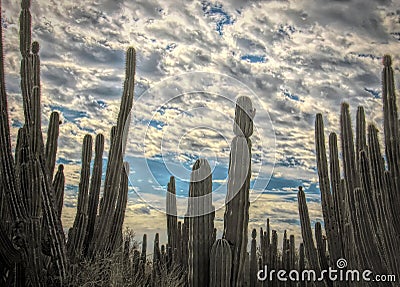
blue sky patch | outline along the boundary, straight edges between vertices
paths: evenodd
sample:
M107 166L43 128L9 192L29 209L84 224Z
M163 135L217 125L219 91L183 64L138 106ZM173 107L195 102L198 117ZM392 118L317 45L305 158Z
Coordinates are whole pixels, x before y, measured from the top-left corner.
M243 55L242 57L241 55L241 60L248 61L246 62L253 63L265 63L266 61L266 57L262 55Z
M11 126L15 128L22 128L23 126L23 122L22 124L19 120L15 119L12 119L12 123Z
M214 4L204 1L202 3L202 9L205 15L215 19L216 25L216 30L222 37L223 33L223 27L226 25L231 25L235 22L234 21L230 15L224 10L222 4L218 4L216 3Z
M379 99L381 98L380 91L372 89L366 88L364 88L365 91L372 95L375 99Z
M296 95L291 93L289 90L285 89L281 89L282 92L285 97L286 98L287 98L294 101L298 102L301 101L299 97L299 96Z
M96 101L100 108L104 109L108 107L108 106L105 102L101 100L98 100Z
M163 127L167 125L167 124L161 121L156 120L152 119L151 120L145 119L137 119L136 122L141 125L154 127L155 128L158 130L162 130Z
M64 107L53 105L51 105L49 106L51 110L57 110L61 112L63 116L66 121L76 123L77 120L83 118L89 118L89 116L87 112L75 110L70 109L66 107Z

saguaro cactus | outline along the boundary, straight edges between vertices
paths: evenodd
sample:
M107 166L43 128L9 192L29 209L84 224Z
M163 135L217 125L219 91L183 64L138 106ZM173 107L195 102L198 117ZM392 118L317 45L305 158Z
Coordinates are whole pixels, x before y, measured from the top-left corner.
M253 109L251 100L247 97L239 97L236 104L235 117L235 121L233 130L236 136L232 141L231 147L228 182L228 189L226 197L226 208L224 216L224 238L232 245L233 255L232 277L231 286L242 286L244 281L244 263L247 252L249 209L249 195L251 171L251 142L250 137L253 131L253 118L255 114L255 109Z
M189 254L188 263L188 285L191 287L204 287L209 285L209 273L210 253L212 245L212 240L214 228L214 208L212 205L212 180L211 169L208 163L205 159L200 159L195 162L192 170L189 194L188 210L189 236L188 250Z

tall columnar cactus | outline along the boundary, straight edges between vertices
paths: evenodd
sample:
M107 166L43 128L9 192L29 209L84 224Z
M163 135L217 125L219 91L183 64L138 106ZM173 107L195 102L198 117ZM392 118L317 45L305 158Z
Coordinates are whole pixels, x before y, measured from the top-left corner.
M397 253L396 240L397 235L400 234L400 230L396 229L400 226L393 224L395 215L391 208L393 204L389 195L390 186L385 179L385 173L387 174L384 167L384 161L381 154L378 136L378 131L374 125L369 125L368 130L368 154L370 158L370 166L372 198L374 205L375 214L377 218L377 229L383 243L383 250L386 254L385 258L388 267L392 270L396 270L396 267L400 261L398 255L392 256Z
M142 264L143 268L147 261L147 234L144 234L142 240L142 248L141 253L140 260Z
M75 220L73 226L70 230L68 236L68 245L67 245L69 256L74 259L76 256L80 256L83 250L83 245L85 238L87 228L88 218L88 195L90 176L90 165L92 157L92 144L93 140L91 135L85 135L83 142L82 155L82 161L81 174L79 186L77 210Z
M98 209L100 192L101 186L102 172L103 162L104 140L104 136L101 134L97 134L95 142L95 155L92 173L89 191L88 210L88 221L84 245L83 247L85 255L87 255L89 246L93 238Z
M226 197L226 208L224 218L224 238L232 245L233 255L232 277L231 286L243 286L244 264L247 251L249 211L249 196L251 172L251 142L250 137L253 132L253 118L255 114L255 109L253 109L251 100L247 97L239 97L236 104L235 117L235 121L233 129L235 136L232 142L231 146L227 194Z
M161 274L160 270L161 266L161 252L159 242L159 233L156 233L155 236L153 248L154 248L153 252L152 273L152 287L157 287L160 274Z
M295 241L295 237L294 235L290 235L289 240L289 254L288 258L289 260L289 264L288 269L291 270L295 270L296 268L296 254L295 249L296 251Z
M94 240L89 249L89 253L92 257L95 254L106 252L108 242L107 238L110 236L111 228L113 224L110 220L113 216L117 199L118 191L120 187L121 175L121 170L123 163L123 150L124 140L123 136L126 131L126 126L132 106L134 94L134 81L136 62L136 53L133 48L129 48L126 55L126 68L123 94L115 132L111 144L107 167L103 196L98 221L96 225Z
M388 188L387 191L390 200L391 212L393 213L394 225L399 237L400 235L400 196L398 191L400 190L400 140L399 121L397 107L397 102L395 90L394 75L392 66L392 60L389 55L385 55L383 58L384 67L382 73L382 93L384 117L384 128L385 148L385 152L388 168L388 172L391 179L393 188Z
M326 233L327 232L329 235L329 249L332 262L336 262L338 258L342 258L342 247L339 240L339 225L334 214L335 209L331 192L331 187L329 177L328 165L326 155L325 142L324 129L322 115L318 114L316 118L315 129L316 154L317 158L317 166L320 186L321 194L321 201Z
M218 239L213 245L211 250L210 261L210 287L225 287L230 285L231 276L232 260L232 254L230 246L228 241L224 239Z
M271 266L271 270L276 270L279 268L278 263L278 235L276 231L277 230L272 230L271 242L270 251L269 265L267 266ZM276 286L276 284L272 284L272 286Z
M172 253L175 254L179 248L178 243L178 228L177 213L176 196L175 177L171 176L167 189L166 203L167 221L168 248L171 249Z
M7 279L9 283L19 285L32 284L36 286L47 284L54 286L65 285L68 269L64 232L60 220L62 207L65 179L61 164L53 179L56 160L57 144L60 123L58 113L52 113L49 124L46 146L44 147L41 124L41 90L39 44L32 41L31 28L30 0L22 0L20 18L21 87L22 99L25 120L23 128L19 130L15 152L15 161L12 153L7 101L4 76L3 44L0 40L0 179L1 183L0 194L0 211L2 215L0 245L5 248L0 252L0 264L7 274L0 280ZM127 194L127 182L126 173L121 173L125 125L132 106L135 66L135 52L131 47L127 53L126 77L124 85L124 92L117 124L112 141L104 197L104 213L96 220L97 203L94 199L92 211L92 227L98 221L98 235L93 237L93 253L106 251L111 242L120 242L122 224ZM82 169L78 218L87 211L87 192L89 184L89 160ZM70 245L80 248L82 240L86 238L85 220L78 220L73 229L79 233L72 233L69 239ZM100 163L95 168L100 168L93 180L93 194L98 196L101 178L101 155L96 157ZM2 26L0 26L0 38L2 38ZM112 230L113 220L117 223Z
M317 247L318 254L319 260L321 267L322 270L328 270L329 265L328 262L327 254L325 252L323 241L322 227L320 222L316 222L315 225L315 235Z
M305 251L304 244L302 243L300 243L299 250L299 269L298 267L299 274L302 274L306 267L305 266ZM301 280L299 284L299 287L304 287L306 286L306 282L302 280Z
M54 178L53 185L55 194L54 198L55 208L58 216L61 220L61 217L62 210L63 204L64 194L65 184L64 167L61 163L58 167L58 168L57 172Z
M1 171L4 195L8 203L10 213L13 221L23 221L26 217L25 207L21 201L20 189L17 186L14 167L14 158L12 154L9 122L7 94L5 84L4 58L3 47L3 26L0 25L0 84L0 147L0 153ZM19 34L28 34L28 32L22 32Z
M343 254L345 247L343 241L346 235L344 231L344 222L345 206L346 194L341 188L340 168L339 161L338 152L337 137L336 133L330 133L329 138L329 150L330 172L330 179L332 192L332 196L334 208L333 212L337 223L338 240L339 248L341 249Z
M189 239L189 222L188 217L184 216L184 221L182 225L181 245L182 254L182 258L181 263L182 267L185 271L188 269L189 255L188 245Z
M257 255L257 244L256 240L257 234L256 229L253 229L251 236L252 236L251 244L250 259L250 287L256 287L257 285L257 268L258 264Z
M202 286L200 287L208 286L209 282L209 273L210 253L212 245L212 240L214 228L214 220L215 212L212 203L212 180L211 169L206 159L198 159L193 166L191 175L191 179L189 192L188 211L187 209L189 228L189 234L188 249L189 253L188 260L188 286L191 287Z
M357 110L356 125L356 162L359 162L359 154L361 151L366 149L366 129L365 112L363 107L359 106Z
M57 144L59 133L59 129L60 121L58 112L52 112L49 123L47 138L45 150L46 162L46 166L48 170L49 174L49 180L53 182L53 177L55 166L56 160L56 156L58 144Z
M384 127L385 143L386 147L385 151L388 165L388 170L394 180L395 190L400 190L400 146L399 123L395 90L394 76L392 66L392 60L389 55L385 55L383 58L384 67L382 73L382 93L384 116ZM400 197L396 191L394 197L398 208L400 203ZM399 216L400 212L397 208L397 214Z
M122 247L123 239L123 226L128 196L128 186L129 164L125 161L121 171L121 176L120 187L116 206L115 211L112 222L114 223L111 229L109 240L109 246L107 250L111 254L118 250Z
M359 107L357 111L355 144L348 103L343 103L341 107L340 124L340 134L343 174L340 170L339 155L336 134L331 133L329 139L329 150L330 172L329 176L326 162L322 116L317 114L316 125L316 150L325 226L328 241L329 253L332 265L339 254L348 260L350 268L357 269L371 268L375 273L400 273L400 267L399 242L400 226L399 213L400 197L398 193L400 152L399 125L393 75L390 56L383 56L383 62L384 66L382 74L382 93L384 117L385 159L381 155L377 128L373 125L369 125L367 131L364 108ZM323 250L319 228L317 234L318 249ZM333 208L326 208L328 201L332 190ZM307 243L309 235L303 234L304 245L307 257ZM340 240L336 240L336 234L332 234L332 229L328 226L333 226L338 232ZM321 264L326 265L324 258L320 257ZM299 209L304 204L299 201ZM389 169L385 168L385 160ZM341 254L334 252L341 250ZM335 222L334 226L329 224Z
M312 235L312 231L308 209L306 202L305 194L302 188L303 187L299 187L298 196L298 201L299 211L301 226L301 230L303 241L306 256L310 269L317 271L321 270L320 267L317 252Z

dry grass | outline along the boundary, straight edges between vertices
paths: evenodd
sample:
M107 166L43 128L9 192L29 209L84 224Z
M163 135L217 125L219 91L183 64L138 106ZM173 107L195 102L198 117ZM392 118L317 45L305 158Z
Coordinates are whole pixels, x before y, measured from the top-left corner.
M170 266L165 262L157 262L154 269L153 263L149 260L144 261L140 260L134 260L134 253L138 254L138 244L134 239L134 234L132 230L126 229L124 233L124 244L125 248L121 247L118 251L111 255L104 257L98 257L94 259L85 259L75 265L71 266L70 275L68 279L68 286L80 286L84 287L101 286L120 286L135 287L146 286L169 287L178 287L185 286L185 274L179 266Z

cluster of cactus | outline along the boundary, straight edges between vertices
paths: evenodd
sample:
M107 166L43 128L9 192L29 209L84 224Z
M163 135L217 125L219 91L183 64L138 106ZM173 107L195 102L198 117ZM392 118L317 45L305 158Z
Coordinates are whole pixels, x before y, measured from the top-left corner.
M365 114L363 107L357 108L355 141L352 127L348 103L343 103L341 107L340 124L340 135L343 173L340 168L337 134L333 133L329 134L329 166L326 153L323 119L321 114L317 115L315 125L316 156L321 194L321 200L327 243L322 246L320 225L315 226L317 247L314 245L304 191L300 190L298 194L302 233L306 255L309 266L317 270L335 266L337 259L344 258L348 261L348 268L355 270L371 270L376 274L400 274L399 240L400 236L400 198L398 193L400 186L400 147L399 124L393 72L390 55L383 56L382 89L385 156L383 157L378 136L378 130L374 124L366 125ZM327 244L329 252L324 252ZM362 286L372 286L370 282ZM392 286L389 282L386 286Z
M39 44L31 40L31 25L30 0L22 0L20 19L21 87L25 122L23 127L19 129L14 156L11 145L11 136L5 84L3 47L2 40L0 44L0 159L1 164L0 171L0 211L2 219L0 223L0 253L1 285L12 286L12 285L53 286L68 284L67 280L74 265L85 259L91 259L99 255L111 254L122 246L122 228L128 192L128 166L123 164L123 132L132 106L135 69L135 51L132 47L127 50L126 75L122 100L117 124L114 130L108 161L104 191L99 214L97 214L102 174L102 158L104 146L104 135L96 135L94 168L90 179L90 163L92 159L92 135L86 135L83 141L81 176L79 186L79 194L75 221L66 240L61 221L65 181L63 165L59 165L54 176L60 120L57 112L51 113L46 144L43 140L41 122L41 93ZM2 27L0 27L0 38L2 38Z
M181 265L187 272L187 286L244 286L247 276L249 259L247 254L249 210L249 197L251 170L251 142L250 137L253 132L253 119L255 111L252 106L251 100L247 97L239 97L236 104L235 117L235 123L233 129L235 136L232 141L230 159L227 196L226 197L226 209L224 219L224 227L223 238L216 240L216 230L214 226L214 208L212 204L212 183L211 170L207 161L203 159L197 160L193 167L189 195L188 210L183 223L177 222L176 211L176 196L174 179L172 177L167 189L167 224L168 244L167 249L171 249L175 262ZM220 254L225 254L227 258L219 258Z

